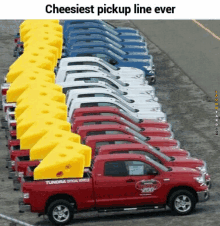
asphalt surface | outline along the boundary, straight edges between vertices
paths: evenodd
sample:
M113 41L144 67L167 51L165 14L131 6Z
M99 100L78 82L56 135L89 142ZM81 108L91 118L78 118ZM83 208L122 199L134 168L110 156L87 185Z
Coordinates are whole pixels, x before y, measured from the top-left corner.
M209 33L200 27L191 20L181 21L160 20L154 21L141 21L137 20L131 22L141 31L172 59L207 95L211 98L213 98L215 90L220 89L220 75L219 71L220 53L220 41L216 39ZM211 21L198 21L201 23L215 34L220 37L220 25L219 20L215 21L209 20Z
M110 21L113 25L133 27L139 29L145 35L150 53L154 56L154 62L158 73L156 88L158 98L163 107L163 111L167 113L168 120L172 125L175 138L179 140L183 149L190 150L192 156L206 160L213 183L210 200L204 203L198 204L196 210L193 214L184 217L174 216L168 211L146 211L102 214L94 212L83 214L77 214L74 225L91 226L113 226L130 225L162 226L166 225L173 226L212 226L220 224L219 216L220 212L220 141L219 136L215 136L215 121L214 98L215 84L220 94L218 70L219 66L217 62L219 41L215 40L203 30L191 21ZM21 197L21 192L12 191L12 181L8 179L7 170L5 167L5 159L7 151L5 144L4 130L0 128L0 213L23 221L33 225L50 226L50 222L42 217L38 218L36 213L26 213L22 214L18 213L18 198ZM9 69L7 68L14 62L13 53L14 44L13 41L13 35L17 32L20 21L0 21L0 83ZM219 21L200 21L217 35L219 35ZM0 218L0 225L9 225L9 222ZM206 78L211 76L213 84ZM2 115L2 111L0 111L0 118ZM185 32L182 32L183 27Z

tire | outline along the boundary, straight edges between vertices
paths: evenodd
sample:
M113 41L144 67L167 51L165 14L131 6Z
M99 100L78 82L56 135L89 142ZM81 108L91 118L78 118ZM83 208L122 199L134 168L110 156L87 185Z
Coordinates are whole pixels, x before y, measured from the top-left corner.
M195 208L196 202L196 198L190 191L186 190L178 190L171 195L169 200L168 205L171 209L172 212L177 215L187 215L191 213Z
M68 201L60 199L53 202L49 205L47 214L50 221L55 225L65 225L69 223L70 223L73 218L74 213L74 209ZM60 215L57 214L59 213Z

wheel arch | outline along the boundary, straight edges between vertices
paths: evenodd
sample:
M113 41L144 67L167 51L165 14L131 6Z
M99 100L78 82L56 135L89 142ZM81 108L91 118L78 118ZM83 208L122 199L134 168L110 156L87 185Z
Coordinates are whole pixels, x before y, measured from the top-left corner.
M177 191L180 190L186 190L190 192L195 196L196 200L196 202L198 202L198 198L197 193L192 187L186 186L180 186L176 187L173 187L169 192L167 196L167 200L166 202L168 205L169 201L169 200L172 194Z
M71 196L71 195L63 193L58 194L54 195L53 195L49 197L46 203L45 208L45 214L47 214L48 210L48 208L52 202L60 199L65 200L72 204L74 204L74 209L77 210L77 204L74 198L74 197Z

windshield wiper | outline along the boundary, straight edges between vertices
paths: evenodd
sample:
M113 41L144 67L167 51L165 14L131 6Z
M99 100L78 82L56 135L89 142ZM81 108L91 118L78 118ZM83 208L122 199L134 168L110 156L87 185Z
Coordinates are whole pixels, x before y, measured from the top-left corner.
M172 171L172 168L171 167L167 167L168 169L168 171Z
M174 161L175 159L172 155L170 158L170 161Z

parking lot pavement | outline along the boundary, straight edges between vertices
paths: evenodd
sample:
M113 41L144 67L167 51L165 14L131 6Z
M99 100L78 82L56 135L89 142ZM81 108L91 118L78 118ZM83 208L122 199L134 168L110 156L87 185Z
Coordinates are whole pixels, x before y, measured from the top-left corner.
M146 38L150 52L154 57L154 61L157 71L158 77L156 86L156 94L163 107L163 111L167 113L168 121L172 124L175 138L179 140L183 149L190 150L192 156L206 160L209 168L209 172L213 181L213 186L211 190L211 196L209 202L198 204L195 212L191 215L182 217L178 216L173 217L169 211L156 212L154 211L146 211L119 213L100 214L96 213L77 214L74 225L87 226L113 226L126 225L131 226L135 225L158 226L162 226L166 225L173 226L199 226L204 225L208 226L219 225L220 201L220 193L219 189L220 185L220 141L219 136L215 136L215 125L214 98L209 97L200 87L195 84L191 78L191 70L189 74L185 67L179 63L176 58L172 56L164 46L160 47L161 43L157 41L157 36L162 36L164 31L161 26L153 28L155 34L154 38L150 37L149 32L145 33L150 21L142 21L138 27L146 34ZM12 181L7 178L7 170L5 169L6 143L4 136L4 131L0 129L0 195L0 213L11 216L15 218L31 224L46 226L51 225L48 221L42 217L38 218L37 214L29 213L19 214L18 209L17 200L21 196L21 192L16 192L12 190ZM0 21L0 81L2 81L10 65L14 60L13 55L13 36L17 31L19 23L16 21ZM127 26L136 28L137 21L129 21L108 21L118 26ZM180 25L181 21L169 21L174 25L173 30L178 30ZM182 41L176 48L181 48L182 51L186 50L187 42ZM174 41L179 37L178 32L173 34ZM208 44L204 43L200 48L206 49ZM0 225L5 225L6 221L0 219ZM214 74L214 70L213 66L210 73ZM183 65L186 59L182 58ZM195 33L200 32L196 28ZM208 51L215 51L213 48ZM188 22L186 20L186 30Z
M198 23L196 23L191 20L175 21L177 20L171 21L169 20L143 21L136 20L131 22L140 30L162 50L189 76L210 98L214 98L214 91L220 88L220 76L219 72L220 52L220 20L195 21Z

